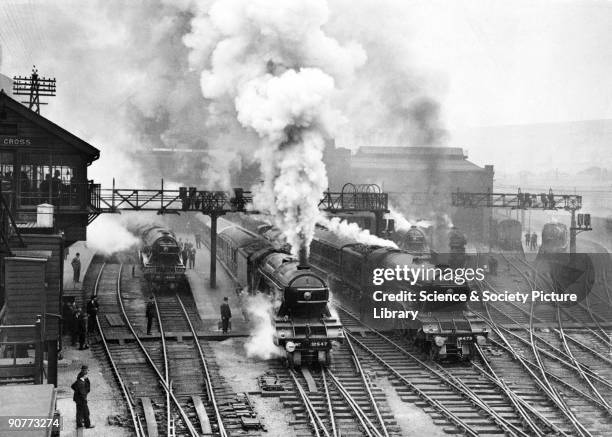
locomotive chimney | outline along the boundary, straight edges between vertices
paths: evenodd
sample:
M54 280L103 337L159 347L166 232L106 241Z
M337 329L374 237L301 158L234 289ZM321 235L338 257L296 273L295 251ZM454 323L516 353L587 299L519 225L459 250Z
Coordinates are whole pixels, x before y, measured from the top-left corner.
M311 268L310 267L308 261L308 249L305 245L301 245L299 251L299 261L297 269L299 270L303 270Z

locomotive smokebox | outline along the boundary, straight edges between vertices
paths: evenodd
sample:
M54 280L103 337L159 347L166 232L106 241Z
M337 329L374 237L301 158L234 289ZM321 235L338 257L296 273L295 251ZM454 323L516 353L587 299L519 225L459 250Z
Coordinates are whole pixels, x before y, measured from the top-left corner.
M300 270L305 270L310 268L308 260L308 249L305 245L301 245L299 251L299 263L297 269Z

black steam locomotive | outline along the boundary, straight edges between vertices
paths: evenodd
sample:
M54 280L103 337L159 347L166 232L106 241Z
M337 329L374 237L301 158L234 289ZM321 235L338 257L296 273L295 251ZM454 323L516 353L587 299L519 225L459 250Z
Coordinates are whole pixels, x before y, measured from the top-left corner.
M311 270L304 254L299 261L281 249L274 247L271 243L261 236L226 220L218 219L218 233L217 256L241 287L248 287L249 293L262 292L267 293L274 299L275 311L273 322L275 330L274 342L278 346L284 348L289 365L298 367L303 363L317 361L322 364L329 364L332 341L343 339L342 326L337 318L333 317L328 307L329 291L326 281ZM205 225L206 232L210 234L210 228Z
M157 290L163 288L168 288L174 291L184 284L185 278L185 267L180 256L181 248L177 242L174 234L169 229L154 225L139 228L141 238L143 244L139 252L139 256L144 276L147 282L152 289Z
M523 252L522 237L522 224L520 221L513 219L505 219L495 224L492 228L492 239L493 243L503 250Z
M418 295L423 290L430 295L437 293L469 296L470 290L468 284L457 285L454 281L445 281L440 278L426 281L419 280L413 286L406 282L388 281L382 286L373 286L373 271L378 268L395 269L397 265L424 269L437 267L423 258L417 257L405 251L384 247L363 245L351 239L339 237L324 228L317 228L311 247L310 259L313 265L328 273L328 280L334 284L334 291L341 291L350 295L352 300L359 301L361 307L374 305L371 295L376 290L395 294L405 291L413 291ZM465 302L395 302L398 309L419 311L418 316L415 320L403 319L402 330L434 360L451 359L469 360L474 354L474 343L485 345L488 334L485 322L481 319L476 317L469 311ZM394 302L385 302L388 307Z
M432 228L424 228L413 225L407 230L397 230L392 233L390 237L397 244L399 248L405 250L410 253L416 255L421 255L429 253L431 248L431 232Z

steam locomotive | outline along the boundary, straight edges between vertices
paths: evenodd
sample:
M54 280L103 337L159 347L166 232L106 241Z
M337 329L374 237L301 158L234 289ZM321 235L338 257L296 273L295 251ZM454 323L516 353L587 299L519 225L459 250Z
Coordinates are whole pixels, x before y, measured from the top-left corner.
M342 326L337 318L332 315L328 307L329 289L325 280L311 269L307 262L306 255L303 251L298 261L281 248L275 248L270 241L255 233L226 220L218 219L218 233L217 256L241 287L247 287L250 294L259 291L269 294L274 300L275 310L273 325L275 330L274 341L277 346L284 348L289 366L298 368L302 363L315 362L325 365L330 362L330 351L334 340L341 341L343 337ZM205 225L206 232L210 235L210 227Z
M139 229L142 242L142 246L139 252L139 257L144 276L150 287L155 290L163 288L168 288L174 291L184 284L185 280L185 266L180 256L181 248L177 242L174 234L169 229L156 225L142 227Z
M437 267L424 259L413 255L405 251L386 247L363 245L352 239L340 237L320 226L316 231L311 247L310 259L313 265L328 273L328 279L335 285L334 290L348 293L353 300L359 300L360 308L372 303L373 281L373 270L377 268L394 269L398 266L405 266L424 269ZM401 329L433 360L453 359L468 360L475 354L473 344L486 345L488 334L485 322L469 311L466 302L418 302L395 303L403 310L419 310L417 320L401 319L404 323ZM382 286L376 286L376 291L381 290L387 293L398 294L405 290L414 292L418 295L423 290L429 295L438 293L469 296L470 289L467 283L459 285L452 281L445 281L439 278L425 281L419 279L413 286L406 282L388 281Z
M466 261L466 248L467 240L464 234L455 227L451 227L446 233L446 229L440 229L438 232L446 238L439 238L446 241L448 245L440 244L439 247L433 247L433 235L434 229L431 227L426 228L414 225L407 230L398 230L391 233L390 239L398 245L398 247L415 256L431 258L432 262L436 264L446 264L452 267L460 267L464 265Z
M536 282L539 289L548 290L552 289L558 292L575 294L579 301L583 300L593 288L595 277L595 266L589 253L569 253L568 227L562 223L546 223L542 230L542 243L535 261L535 266L538 272Z
M498 247L504 250L523 252L522 239L522 225L520 221L512 219L505 219L493 226L492 233L492 239Z
M568 230L566 225L562 223L548 223L543 226L542 233L542 239L539 253L545 254L546 253L564 253L568 251Z

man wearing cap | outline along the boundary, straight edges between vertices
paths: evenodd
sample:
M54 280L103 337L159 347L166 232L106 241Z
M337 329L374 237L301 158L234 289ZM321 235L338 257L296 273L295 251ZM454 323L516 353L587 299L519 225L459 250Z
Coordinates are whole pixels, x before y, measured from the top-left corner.
M150 299L146 306L147 329L147 334L151 336L151 332L153 320L156 314L155 303L154 296L150 296Z
M94 333L96 329L97 322L96 321L97 315L99 308L99 304L97 301L97 296L92 295L90 299L87 304L88 322L88 333Z
M71 387L74 392L73 400L76 404L76 424L77 428L94 428L94 425L91 425L90 420L90 414L87 401L87 397L90 390L90 382L87 377L88 369L88 365L83 365L78 375L76 380Z
M228 297L224 297L224 301L220 307L221 316L222 324L222 329L224 334L227 334L229 326L230 326L230 320L232 316L230 307L228 303Z

